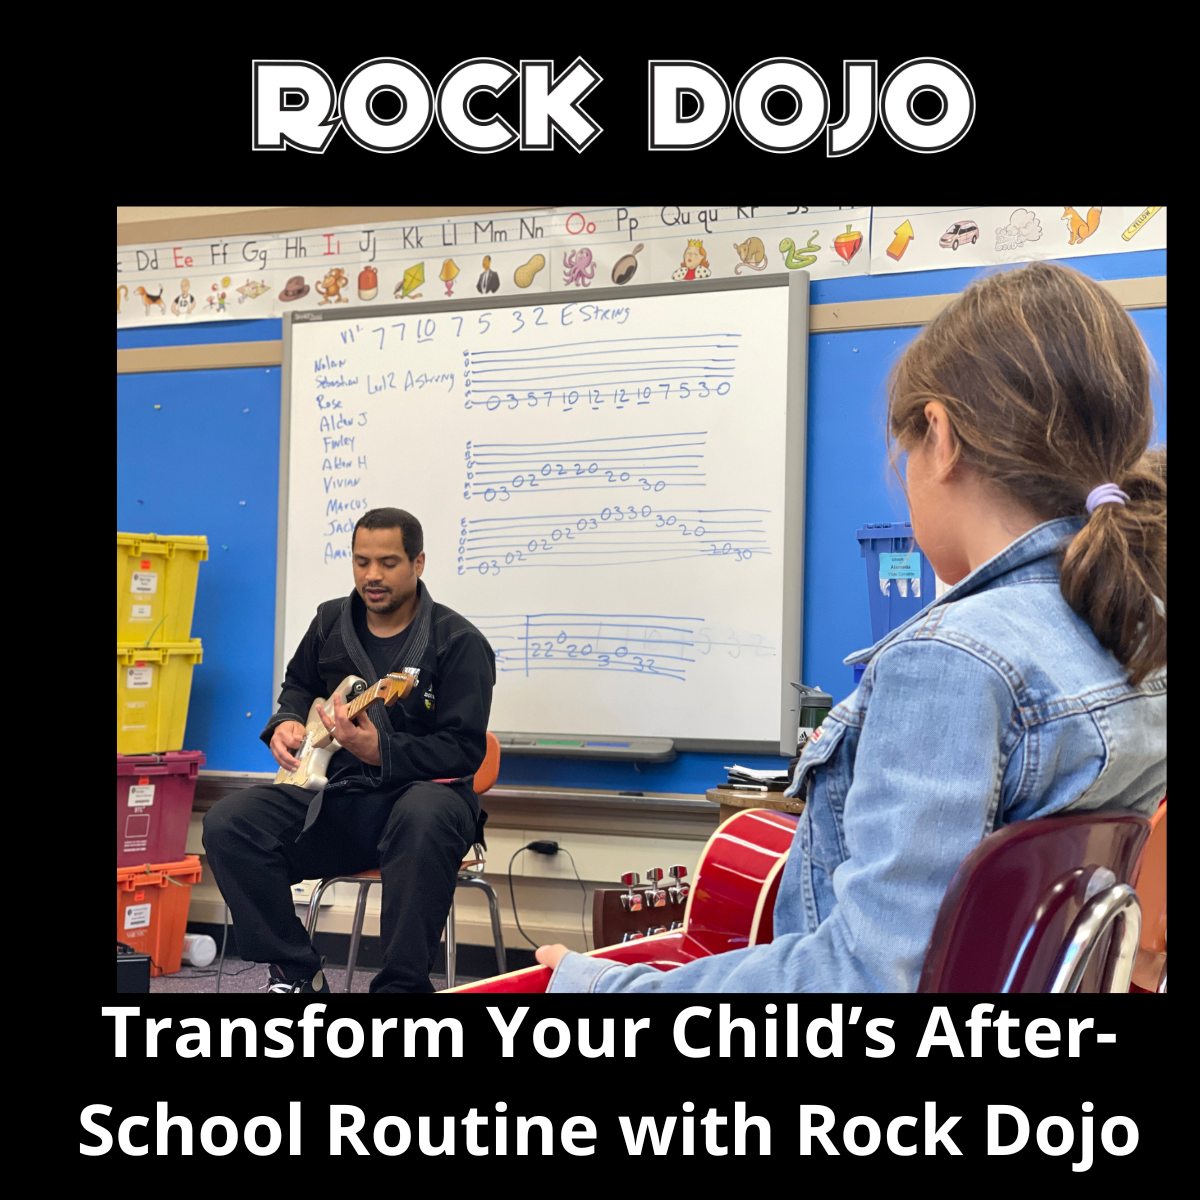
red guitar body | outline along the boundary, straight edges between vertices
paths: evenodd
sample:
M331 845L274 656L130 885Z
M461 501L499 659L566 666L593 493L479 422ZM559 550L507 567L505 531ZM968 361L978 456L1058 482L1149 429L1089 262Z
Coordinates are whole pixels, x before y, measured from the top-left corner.
M706 844L694 875L681 930L647 937L591 952L590 956L630 964L647 964L666 971L706 956L770 942L773 937L773 911L779 885L799 817L765 809L743 810L722 824ZM540 965L451 989L463 993L538 993L546 991L552 971Z

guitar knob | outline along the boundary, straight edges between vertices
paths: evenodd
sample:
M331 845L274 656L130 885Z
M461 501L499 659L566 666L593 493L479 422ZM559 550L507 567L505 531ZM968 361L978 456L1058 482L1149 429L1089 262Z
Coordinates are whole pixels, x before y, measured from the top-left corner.
M626 932L622 938L622 944L642 939L647 935L641 932Z
M632 889L640 883L640 877L637 872L627 872L621 875L621 881L628 890L621 898L621 905L631 912L640 912L643 905L643 896Z
M648 937L649 936L660 934L668 932L667 926L656 926L650 928L647 932Z
M674 931L681 930L683 926L682 921L675 921L670 924L669 931Z
M648 870L646 874L646 881L652 885L650 889L645 892L647 906L651 908L665 907L667 898L666 892L657 888L657 884L662 880L664 873L661 868L656 867Z
M668 873L670 877L674 882L672 887L668 888L668 893L673 903L681 903L685 901L690 890L690 886L684 882L688 872L685 866L678 864L670 867Z

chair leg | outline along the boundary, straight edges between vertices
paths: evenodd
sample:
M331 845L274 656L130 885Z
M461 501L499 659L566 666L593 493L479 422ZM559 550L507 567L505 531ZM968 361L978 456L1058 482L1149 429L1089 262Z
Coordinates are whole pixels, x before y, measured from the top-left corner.
M347 993L351 992L358 950L365 918L366 904L371 883L376 881L372 880L360 882L348 956L346 988Z
M319 915L319 909L320 901L327 886L331 885L332 880L320 880L314 888L310 898L307 925L307 930L310 940L315 933Z
M456 984L456 940L455 917L455 905L452 897L451 907L448 914L445 930L447 987L452 989Z
M507 968L499 904L497 894L489 882L477 876L459 876L457 886L476 887L486 891L499 975L505 973Z

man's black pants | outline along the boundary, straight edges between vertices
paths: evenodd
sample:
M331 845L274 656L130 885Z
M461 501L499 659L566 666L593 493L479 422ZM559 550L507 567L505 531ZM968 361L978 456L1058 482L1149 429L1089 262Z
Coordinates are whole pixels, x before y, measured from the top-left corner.
M371 982L371 992L432 992L429 976L453 898L456 873L476 834L476 812L457 788L433 782L419 782L387 795L326 793L318 818L300 837L313 793L290 785L257 785L221 800L205 815L203 841L210 868L229 907L242 958L279 965L290 979L311 978L321 963L297 914L291 887L300 880L352 874L378 867L383 878L380 929L384 966Z

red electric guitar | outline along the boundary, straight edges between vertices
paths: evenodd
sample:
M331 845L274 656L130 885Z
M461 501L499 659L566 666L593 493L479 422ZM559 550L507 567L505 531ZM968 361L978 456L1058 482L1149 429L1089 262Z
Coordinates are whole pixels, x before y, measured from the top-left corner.
M773 913L777 892L799 817L765 809L750 809L738 813L719 827L703 850L688 895L681 929L595 950L590 956L628 964L647 964L666 971L706 956L770 942L773 937ZM544 993L552 973L549 968L538 965L449 990L464 993Z

